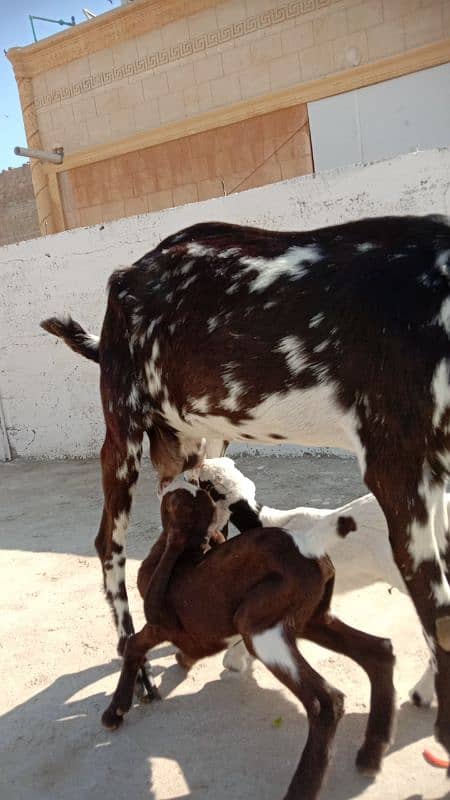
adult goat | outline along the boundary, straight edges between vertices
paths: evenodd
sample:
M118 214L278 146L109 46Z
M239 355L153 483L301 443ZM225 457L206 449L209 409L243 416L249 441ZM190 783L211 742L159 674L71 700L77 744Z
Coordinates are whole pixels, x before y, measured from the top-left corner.
M381 505L387 521L393 555L412 598L436 660L437 738L450 752L450 589L445 572L450 562L444 487L450 468L450 285L450 225L443 217L378 217L307 232L276 232L215 222L196 225L167 238L130 268L115 272L110 280L108 304L98 347L106 437L101 451L105 505L96 545L104 566L106 587L117 616L122 646L133 630L123 578L118 584L133 486L137 480L144 432L149 434L153 460L163 480L177 475L196 454L201 436L227 440L280 441L351 448L356 452L364 480ZM51 319L43 326L71 342L70 327ZM75 342L75 349L92 354L95 344L91 338L86 345Z

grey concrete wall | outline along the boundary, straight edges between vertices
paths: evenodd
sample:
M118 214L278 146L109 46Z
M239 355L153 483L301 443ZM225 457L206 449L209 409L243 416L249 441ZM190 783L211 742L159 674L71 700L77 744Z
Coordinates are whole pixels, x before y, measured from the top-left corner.
M98 393L98 367L71 353L65 345L41 331L39 321L55 312L70 312L89 329L98 334L105 306L105 288L108 277L113 269L130 263L157 244L165 236L187 225L208 219L254 224L275 229L308 229L362 217L394 213L448 213L450 209L450 148L405 155L389 161L294 179L234 195L90 228L80 229L0 248L0 393L8 438L13 454L36 458L83 457L97 453L104 432Z
M439 66L310 103L308 106L315 170L319 171L389 158L406 152L450 146L450 63Z

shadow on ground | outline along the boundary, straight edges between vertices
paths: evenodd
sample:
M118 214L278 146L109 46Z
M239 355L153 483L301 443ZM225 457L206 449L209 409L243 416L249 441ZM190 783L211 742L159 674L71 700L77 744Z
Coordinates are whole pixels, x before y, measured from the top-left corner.
M130 796L138 800L187 796L204 800L245 800L281 798L295 767L306 737L307 725L303 710L295 700L291 704L279 691L259 687L253 679L222 678L210 681L197 693L187 679L187 694L171 695L185 678L177 664L165 668L160 677L163 702L133 707L120 730L114 733L102 730L100 715L109 702L105 693L96 689L95 684L118 670L119 661L111 662L60 677L44 690L3 716L2 725L7 741L3 750L0 795L9 800L74 800L83 797L98 800L107 796L114 800ZM362 741L367 715L363 712L346 714L339 728L335 755L323 799L348 800L362 795L370 782L355 771L353 764L356 751ZM428 735L434 715L433 711L420 712L405 704L400 710L394 752ZM169 769L172 774L166 793L160 794L155 787L162 773L166 782ZM171 648L163 647L157 652L158 658L167 655ZM411 795L410 800L421 800L422 794ZM281 720L279 727L274 727L273 720Z

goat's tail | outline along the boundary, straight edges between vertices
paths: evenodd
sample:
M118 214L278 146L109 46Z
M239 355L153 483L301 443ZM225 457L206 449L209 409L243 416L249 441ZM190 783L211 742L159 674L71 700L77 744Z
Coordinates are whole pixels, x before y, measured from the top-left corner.
M75 352L92 361L99 363L99 337L86 332L80 325L69 316L61 318L55 316L42 321L39 325L46 331L64 340L67 345Z

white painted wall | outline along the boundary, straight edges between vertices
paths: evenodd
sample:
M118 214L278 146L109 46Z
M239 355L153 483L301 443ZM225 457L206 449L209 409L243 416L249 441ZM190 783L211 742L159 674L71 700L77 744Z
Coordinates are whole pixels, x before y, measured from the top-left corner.
M98 366L71 353L66 346L40 329L38 321L54 313L67 311L93 332L99 333L105 306L105 288L109 274L115 268L129 264L170 233L198 221L217 220L255 224L275 229L308 229L362 217L394 213L448 213L450 209L450 148L406 155L386 162L303 177L230 196L147 215L125 219L93 228L80 229L0 248L0 393L9 441L14 454L27 457L81 457L97 454L102 440L103 428L98 392Z
M328 98L308 104L315 172L351 165L375 161L414 151L450 145L450 63Z

